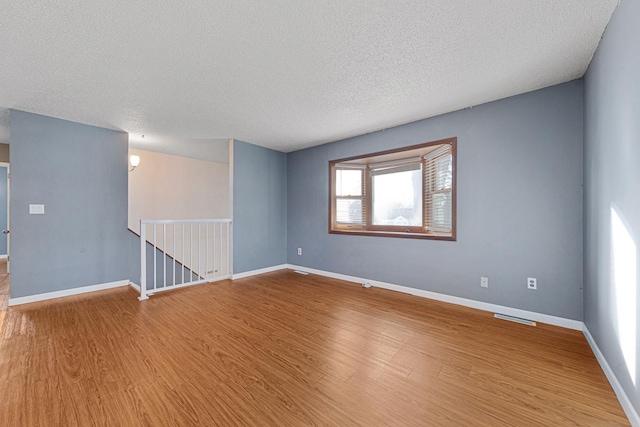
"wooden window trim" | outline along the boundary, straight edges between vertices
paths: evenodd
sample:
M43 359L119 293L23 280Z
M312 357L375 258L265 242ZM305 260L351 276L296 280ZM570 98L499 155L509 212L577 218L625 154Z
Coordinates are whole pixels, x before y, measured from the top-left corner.
M457 241L457 137L444 139L416 145L373 153L329 161L329 234L335 234L386 237L453 241ZM335 168L337 164L367 159L385 157L391 157L395 154L400 155L404 153L408 155L433 146L451 144L452 164L452 189L432 191L431 193L451 193L452 197L451 210L451 234L434 231L425 231L421 226L376 226L372 224L372 178L370 173L364 173L366 191L364 196L363 207L366 206L366 226L337 224L335 220L336 206L335 181ZM424 196L426 192L423 187L423 218L426 217Z

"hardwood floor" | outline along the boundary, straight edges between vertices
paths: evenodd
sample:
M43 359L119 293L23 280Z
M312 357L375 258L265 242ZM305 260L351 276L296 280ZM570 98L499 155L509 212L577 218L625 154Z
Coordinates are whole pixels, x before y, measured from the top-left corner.
M151 297L149 301L139 302L133 289L120 288L6 309L8 286L5 274L0 286L0 426L177 425L284 425L507 426L612 426L629 425L612 390L581 333L543 325L531 327L494 319L492 314L378 289L365 289L352 284L313 275L303 276L286 270L255 277L190 288Z

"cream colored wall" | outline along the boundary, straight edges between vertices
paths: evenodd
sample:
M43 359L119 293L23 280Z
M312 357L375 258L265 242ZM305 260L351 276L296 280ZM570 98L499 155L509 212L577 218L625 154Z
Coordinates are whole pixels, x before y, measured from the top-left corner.
M139 234L139 222L141 218L148 219L221 219L230 217L229 174L229 165L225 164L134 149L130 149L130 153L141 157L140 165L133 171L129 173L129 227Z

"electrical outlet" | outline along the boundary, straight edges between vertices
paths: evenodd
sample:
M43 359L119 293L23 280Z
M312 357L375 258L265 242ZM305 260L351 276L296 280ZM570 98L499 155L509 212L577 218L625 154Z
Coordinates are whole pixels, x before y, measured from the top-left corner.
M302 248L298 248L297 251L297 255L300 255L298 256L302 255Z
M480 285L484 288L488 288L489 286L489 279L486 277L481 277Z
M537 290L537 280L538 279L529 277L527 280L527 285L528 289L533 290Z

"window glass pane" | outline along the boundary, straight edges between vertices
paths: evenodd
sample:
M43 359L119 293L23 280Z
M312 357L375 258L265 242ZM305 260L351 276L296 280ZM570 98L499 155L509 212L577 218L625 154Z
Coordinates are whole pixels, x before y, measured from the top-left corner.
M439 190L452 188L452 155L448 155L439 158L436 160L435 165L436 170L435 173L435 190Z
M373 188L373 224L377 225L422 226L422 177L420 169L411 171L405 171L372 176Z
M336 196L362 196L362 170L356 169L336 169Z
M344 223L361 224L363 223L362 218L363 218L362 211L362 201L357 199L338 199L336 202L336 221L339 223Z
M452 196L450 192L445 193L432 194L432 210L431 229L440 229L447 230L451 229L452 221L452 202Z

